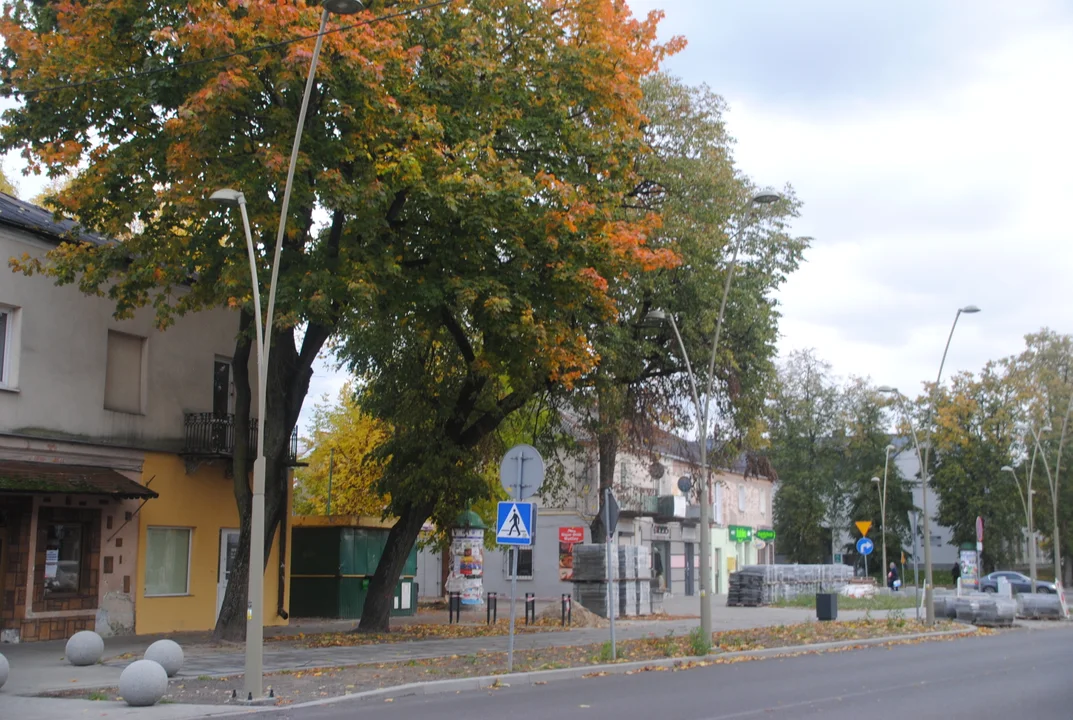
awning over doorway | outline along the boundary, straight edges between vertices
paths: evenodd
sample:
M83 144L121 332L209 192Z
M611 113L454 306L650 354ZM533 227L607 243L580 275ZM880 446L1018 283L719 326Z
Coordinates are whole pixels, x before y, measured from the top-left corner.
M40 463L0 460L0 494L65 494L100 495L126 499L157 498L157 493L109 468L69 465L54 463Z

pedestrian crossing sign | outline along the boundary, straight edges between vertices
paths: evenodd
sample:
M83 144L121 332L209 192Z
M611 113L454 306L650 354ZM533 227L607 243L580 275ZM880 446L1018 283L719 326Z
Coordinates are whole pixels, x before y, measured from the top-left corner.
M531 546L533 537L533 504L528 502L507 501L498 503L496 540L498 544L522 546Z

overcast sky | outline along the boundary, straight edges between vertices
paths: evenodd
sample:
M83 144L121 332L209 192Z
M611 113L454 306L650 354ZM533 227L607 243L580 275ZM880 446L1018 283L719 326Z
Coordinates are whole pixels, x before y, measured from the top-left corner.
M1073 264L1070 220L1065 217L1073 191L1073 4L1067 0L720 0L628 0L637 14L664 8L663 35L682 34L688 39L688 48L669 61L666 69L692 83L705 83L729 102L728 120L740 168L763 185L793 184L804 205L796 232L815 238L805 263L779 295L782 311L780 354L811 346L843 377L862 375L912 394L935 376L949 327L959 306L976 303L984 312L961 318L944 376L1021 350L1023 334L1048 326L1065 333L1073 330L1066 286ZM322 363L317 369L304 416L318 395L335 392L344 379ZM3 165L28 198L40 185L17 175L18 163L9 157Z
M984 312L960 319L944 372L979 369L987 360L1019 352L1024 334L1048 326L1063 332L1072 331L1068 288L1073 262L1070 222L1064 215L1073 195L1073 4L1066 0L747 0L628 0L636 13L665 9L664 33L685 35L688 46L666 68L691 83L705 83L729 102L728 126L737 140L736 157L739 167L761 184L792 184L805 205L795 230L815 239L804 264L779 295L782 312L780 354L811 346L842 376L863 375L913 394L934 378L957 307L975 303Z

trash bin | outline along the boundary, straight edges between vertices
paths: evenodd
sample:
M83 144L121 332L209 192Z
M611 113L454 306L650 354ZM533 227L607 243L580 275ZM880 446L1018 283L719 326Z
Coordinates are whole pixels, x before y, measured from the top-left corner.
M816 593L816 609L817 619L821 621L834 621L837 619L838 605L838 593Z

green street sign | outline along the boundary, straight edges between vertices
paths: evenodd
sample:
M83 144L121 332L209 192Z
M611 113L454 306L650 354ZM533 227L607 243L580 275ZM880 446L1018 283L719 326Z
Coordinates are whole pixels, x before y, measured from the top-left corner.
M751 541L753 536L753 528L746 526L729 525L728 528L729 537L731 542L738 543L746 543Z
M757 538L763 541L768 542L774 541L776 538L776 531L772 529L758 529L755 534Z

